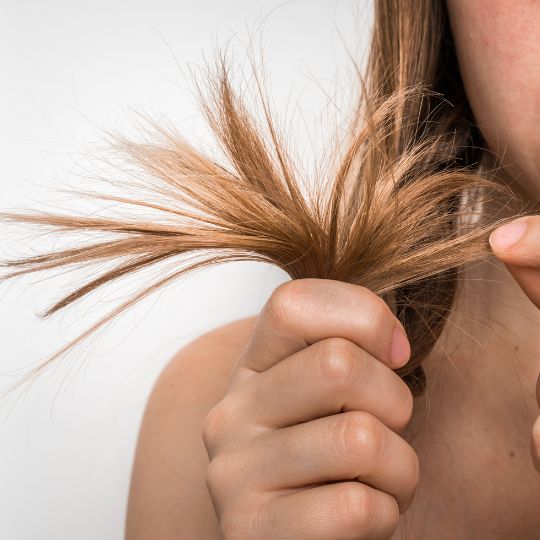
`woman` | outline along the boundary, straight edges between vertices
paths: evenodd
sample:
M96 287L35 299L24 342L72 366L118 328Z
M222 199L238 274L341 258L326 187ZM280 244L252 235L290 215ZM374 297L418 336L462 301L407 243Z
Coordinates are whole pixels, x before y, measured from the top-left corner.
M411 391L393 370L407 363L411 347L394 315L377 296L362 287L331 280L294 280L278 288L258 316L236 321L200 337L179 352L159 378L150 397L141 429L132 480L127 520L127 539L190 539L398 539L537 539L540 534L540 479L532 465L540 460L540 425L535 390L540 364L540 344L537 331L540 282L540 216L531 216L496 230L489 239L496 258L466 268L462 276L468 286L449 322L445 336L423 363L431 391L413 402ZM540 191L540 64L540 2L495 0L401 1L377 2L374 39L386 38L384 61L402 67L398 73L429 82L450 74L444 91L465 119L468 105L488 149L504 159L500 179L527 201L535 201ZM452 45L452 35L466 96L460 93L461 83L450 62L425 62L425 55L436 45L439 61ZM439 42L433 17L447 9L448 24L441 26L446 33ZM429 28L420 40L413 39L417 28Z

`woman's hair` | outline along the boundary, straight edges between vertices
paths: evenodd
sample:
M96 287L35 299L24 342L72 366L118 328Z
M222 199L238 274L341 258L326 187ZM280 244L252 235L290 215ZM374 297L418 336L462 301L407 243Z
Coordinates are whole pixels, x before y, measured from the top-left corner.
M340 128L326 154L317 162L312 183L284 143L285 135L275 121L263 79L252 62L258 108L253 110L232 83L228 58L221 51L196 87L203 113L224 155L218 160L211 152L201 151L167 123L146 118L148 139L140 143L116 134L110 145L126 158L131 176L123 195L92 194L99 199L154 213L152 218L121 216L117 207L111 218L39 211L3 213L3 220L42 226L58 233L79 232L96 235L94 242L2 263L10 271L2 279L55 268L96 264L98 269L90 281L80 284L43 313L50 316L105 284L169 259L173 269L159 276L41 364L31 374L36 375L94 331L139 300L181 276L221 262L245 260L271 262L284 270L293 279L309 277L334 279L366 286L384 299L404 325L412 347L411 361L397 372L418 397L427 385L421 364L439 338L455 300L461 265L489 256L488 234L507 219L477 215L479 202L494 194L512 197L511 191L493 178L485 163L486 149L466 99L443 0L376 0L369 56L363 74L353 59L352 65L358 76L358 100L351 109L347 126Z

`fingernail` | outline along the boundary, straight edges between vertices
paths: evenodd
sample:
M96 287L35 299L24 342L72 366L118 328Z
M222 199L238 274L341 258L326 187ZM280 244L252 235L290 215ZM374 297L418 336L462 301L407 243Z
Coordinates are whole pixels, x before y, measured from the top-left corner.
M400 325L396 325L393 333L391 347L391 362L394 367L402 367L409 359L411 351L409 342L405 333Z
M518 220L504 225L494 230L489 237L490 244L494 249L505 250L516 244L524 234L527 228L527 223L523 220Z

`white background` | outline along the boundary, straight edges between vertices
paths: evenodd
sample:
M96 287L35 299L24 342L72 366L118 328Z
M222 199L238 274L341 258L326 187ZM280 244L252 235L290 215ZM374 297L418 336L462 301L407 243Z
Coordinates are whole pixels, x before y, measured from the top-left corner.
M268 0L197 0L126 0L60 1L0 0L0 68L1 72L0 129L1 175L0 211L34 207L62 210L68 206L55 200L51 189L80 181L77 168L94 143L99 143L100 127L130 130L130 106L167 116L184 128L187 137L204 136L204 127L194 101L189 99L184 69L189 64L201 65L216 45L223 45L231 36L241 62L242 46L250 34L262 43L276 107L280 114L298 104L312 131L322 130L315 117L326 107L325 92L352 92L346 45L361 59L370 19L370 2L346 0L295 0L288 2ZM137 433L146 398L160 370L181 346L212 327L258 312L274 288L289 277L273 266L253 263L231 263L201 272L169 287L135 307L74 352L25 391L0 400L0 536L1 540L54 539L122 539L129 480ZM96 320L97 314L116 306L126 291L118 286L78 303L49 320L36 316L65 290L80 283L83 275L73 271L51 279L35 276L0 284L0 385L5 389L13 382L12 371L34 365ZM59 245L53 239L6 227L1 230L0 259L29 253L30 246L47 249ZM308 153L309 139L320 134L299 130L299 151ZM259 24L263 24L262 42L257 39Z

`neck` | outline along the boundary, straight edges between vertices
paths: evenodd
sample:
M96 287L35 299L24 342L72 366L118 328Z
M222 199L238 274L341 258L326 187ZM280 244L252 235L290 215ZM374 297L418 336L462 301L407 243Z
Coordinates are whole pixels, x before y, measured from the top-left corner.
M513 537L536 538L537 502L540 496L540 486L532 468L529 444L532 424L538 413L535 395L536 382L540 368L540 312L524 293L503 264L493 255L481 262L465 265L459 277L459 292L445 329L435 348L423 364L426 372L427 388L425 395L416 400L415 411L406 435L419 455L422 469L414 518L408 518L413 531L422 526L424 530L445 530L445 523L453 540L476 538L472 531L482 531L488 538L503 539ZM523 195L518 192L515 200L491 200L481 209L493 218L511 217L523 210ZM516 523L521 523L523 528L516 537ZM437 537L446 540L446 536L437 533Z
M482 261L464 265L459 276L459 290L454 307L442 336L433 352L424 364L432 396L439 393L442 387L451 388L450 380L455 380L456 390L461 394L468 392L478 395L495 384L495 380L500 378L507 393L510 387L535 394L534 389L540 366L540 311L528 298L500 260L492 255ZM529 197L510 182L501 169L496 180L510 186L515 196L509 198L493 197L483 203L482 213L492 219L508 218L535 209L535 198Z

